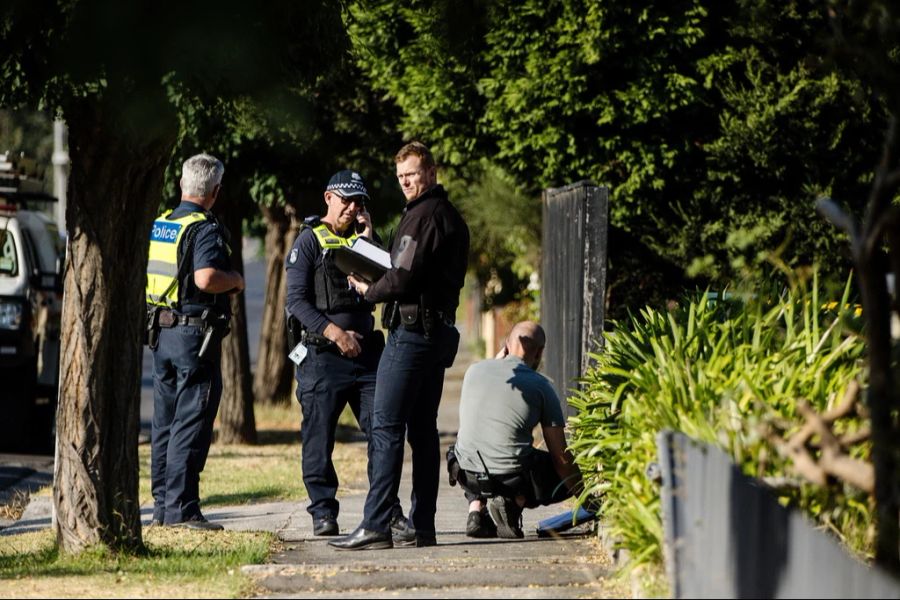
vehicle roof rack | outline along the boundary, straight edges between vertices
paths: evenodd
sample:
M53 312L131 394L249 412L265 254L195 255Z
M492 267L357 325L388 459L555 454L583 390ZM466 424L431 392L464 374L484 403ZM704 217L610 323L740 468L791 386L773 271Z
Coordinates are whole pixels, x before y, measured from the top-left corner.
M0 155L0 200L10 204L14 203L25 204L29 201L56 202L57 198L43 191L42 175L37 162L33 159L27 158L22 154L15 156L8 151Z

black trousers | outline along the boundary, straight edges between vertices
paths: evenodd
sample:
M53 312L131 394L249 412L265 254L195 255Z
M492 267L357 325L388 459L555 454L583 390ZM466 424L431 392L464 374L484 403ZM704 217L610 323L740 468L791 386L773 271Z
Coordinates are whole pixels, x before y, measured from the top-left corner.
M335 346L309 346L307 356L296 370L297 396L303 414L301 451L303 480L310 499L307 511L315 518L339 516L339 504L336 495L339 483L332 459L337 422L345 406L349 404L363 433L370 439L377 367L384 345L383 335L379 332L371 332L361 341L362 352L355 358L341 356ZM402 511L395 494L392 505L392 516Z
M454 447L452 445L447 454L447 467L451 478L456 480L465 493L467 500L472 501L497 496L512 498L520 495L525 497L525 507L532 508L554 504L570 498L572 494L568 487L560 478L556 472L549 452L536 449L527 466L521 471L512 473L488 475L461 469L456 458Z
M366 500L362 525L365 529L386 533L390 531L391 505L398 492L402 472L405 434L412 451L412 491L409 518L411 528L423 532L434 532L440 472L440 444L436 421L441 397L445 370L453 363L459 345L459 332L453 327L441 323L429 337L400 325L389 333L386 347L379 364L375 397L372 436L370 440L370 487Z
M220 343L217 339L202 360L197 356L202 345L204 334L201 326L178 326L160 329L158 348L153 351L154 363L154 409L151 433L151 483L154 500L153 518L167 524L174 524L200 516L199 489L200 474L204 468L212 438L213 425L219 405L222 389L220 365Z

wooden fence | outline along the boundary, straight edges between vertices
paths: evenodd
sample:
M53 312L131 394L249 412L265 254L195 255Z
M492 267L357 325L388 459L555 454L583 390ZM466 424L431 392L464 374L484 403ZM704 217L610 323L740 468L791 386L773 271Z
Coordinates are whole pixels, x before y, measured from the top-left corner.
M546 189L543 195L541 292L541 320L548 339L544 357L544 371L553 381L566 414L572 414L565 400L588 364L588 352L598 349L602 344L606 283L608 219L608 189L585 180L560 188Z
M666 566L674 598L900 598L900 582L882 571L867 566L851 557L833 536L816 529L800 514L782 507L771 492L756 480L743 475L726 454L717 448L691 440L681 433L663 431L657 439L663 486L661 496L664 524Z

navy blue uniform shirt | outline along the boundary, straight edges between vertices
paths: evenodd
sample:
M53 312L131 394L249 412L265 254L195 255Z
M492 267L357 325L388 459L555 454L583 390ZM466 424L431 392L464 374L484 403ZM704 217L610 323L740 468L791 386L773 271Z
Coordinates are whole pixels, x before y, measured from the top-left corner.
M181 256L181 260L193 260L188 266L186 275L179 283L183 314L199 316L205 308L214 307L223 314L230 316L230 304L227 294L212 295L200 291L194 283L193 275L194 271L205 268L213 268L223 271L232 271L230 256L228 252L224 228L207 212L209 219L192 225L195 229L191 257ZM180 218L192 212L206 212L199 204L183 200L168 218ZM179 248L182 253L184 248Z

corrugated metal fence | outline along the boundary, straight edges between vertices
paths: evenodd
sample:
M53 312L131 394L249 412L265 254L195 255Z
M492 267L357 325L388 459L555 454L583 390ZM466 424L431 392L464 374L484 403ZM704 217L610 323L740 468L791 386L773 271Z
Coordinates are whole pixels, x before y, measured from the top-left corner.
M714 447L693 441L681 433L663 431L656 439L663 478L662 501L666 546L666 564L674 598L900 598L900 583L885 573L856 561L829 535L816 529L800 514L782 507L771 493L755 480L744 476L725 453Z
M559 188L546 189L543 195L541 294L541 320L548 339L544 357L544 371L553 381L566 414L572 414L565 399L588 363L587 352L595 350L602 341L606 282L608 219L608 187L598 187L587 180Z

